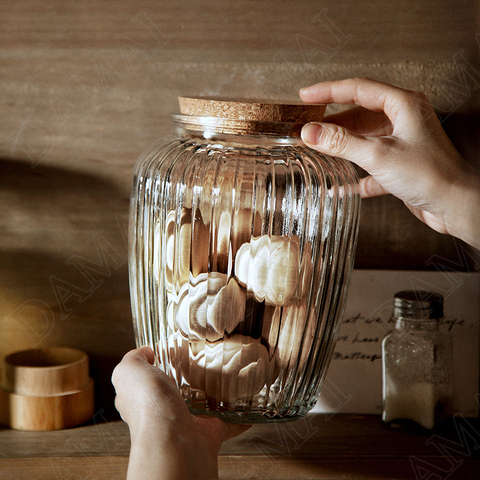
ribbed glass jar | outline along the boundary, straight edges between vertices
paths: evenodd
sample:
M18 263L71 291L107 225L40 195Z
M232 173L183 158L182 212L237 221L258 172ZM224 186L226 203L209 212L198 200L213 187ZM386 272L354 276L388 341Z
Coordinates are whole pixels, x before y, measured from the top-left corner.
M154 349L158 366L175 381L191 412L215 415L229 422L255 423L302 417L315 405L333 350L355 253L360 203L355 170L347 161L322 155L306 147L299 137L300 127L309 120L322 120L324 106L297 104L282 105L183 98L180 103L182 113L173 115L176 138L155 146L138 161L134 174L130 224L130 279L132 307L137 346L149 345Z

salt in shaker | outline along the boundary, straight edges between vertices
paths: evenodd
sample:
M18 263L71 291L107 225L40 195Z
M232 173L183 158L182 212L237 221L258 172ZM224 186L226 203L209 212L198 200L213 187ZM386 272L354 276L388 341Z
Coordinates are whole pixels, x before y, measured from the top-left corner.
M402 423L406 421L414 422L426 429L432 429L436 422L451 415L452 411L452 342L450 334L439 329L440 320L443 316L443 297L436 293L424 291L403 291L395 294L393 316L396 328L385 337L382 344L383 380L383 421L387 423Z

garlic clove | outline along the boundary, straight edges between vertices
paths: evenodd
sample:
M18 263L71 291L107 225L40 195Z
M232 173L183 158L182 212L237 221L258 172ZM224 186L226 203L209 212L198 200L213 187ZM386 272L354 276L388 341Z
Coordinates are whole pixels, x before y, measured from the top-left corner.
M191 272L194 277L207 273L209 268L210 242L210 222L204 219L209 217L203 217L198 207L194 212L190 212L190 217L191 253Z
M278 338L276 340L276 347L275 358L277 367L285 369L302 362L302 357L301 352L310 352L310 347L313 340L313 332L312 330L315 326L315 322L307 322L307 312L305 304L298 306L294 304L283 309L282 316L279 320Z
M195 351L194 342L190 345L186 341L170 344L170 354L173 360L177 358L183 359L173 363L179 365L185 379L193 389L202 390L208 396L223 402L234 403L251 397L258 393L269 382L270 370L270 363L266 347L256 340L242 335L235 335L220 342L213 344L205 344L204 348ZM187 363L183 357L190 358Z
M243 286L246 286L248 291L253 292L256 300L260 302L264 301L267 294L266 290L267 286L270 239L266 234L256 239L252 238L250 242L243 244L237 252L235 264L235 273L238 280Z
M238 251L235 260L235 274L240 284L246 286L247 290L253 293L256 300L260 302L264 301L268 305L290 305L294 300L299 280L300 254L298 241L275 236L270 238L267 234L256 238L252 238L250 242L242 245Z
M208 338L211 342L220 339L221 335L208 325L207 319L208 281L208 274L201 274L190 284L186 283L181 288L177 300L173 303L172 314L174 320L184 334L192 338L203 339ZM216 285L219 290L225 283L227 278L222 278L220 275L210 280L210 284Z
M212 342L222 339L225 333L231 333L244 318L245 314L245 294L233 278L227 283L228 276L217 272L209 274L202 274L190 284L186 284L182 287L178 296L169 310L172 322L176 321L180 329L187 335L200 339L205 339Z
M167 345L167 349L159 348L157 349L161 352L162 360L161 358L162 364L169 368L169 375L174 378L178 385L183 385L183 378L189 369L189 341L179 332L173 332L168 338Z
M165 239L162 234L161 223L157 222L155 226L154 237L153 276L158 283L163 269L166 290L171 293L173 286L174 276L177 284L181 286L188 280L190 261L191 229L191 224L185 221L187 214L182 212L181 224L177 230L177 218L174 210L169 210L165 223ZM162 244L166 245L165 260L162 256Z
M231 278L226 286L221 288L216 295L212 304L208 308L208 321L215 331L223 336L223 332L230 333L245 319L245 305L246 297L245 293L240 287L234 278Z
M218 227L217 240L217 254L229 255L230 243L231 219L231 214L227 211L223 211L221 215Z
M172 267L175 278L179 285L182 285L189 280L190 264L190 256L191 242L192 228L190 223L185 223L181 225L179 232L179 239L175 246L176 248L175 255L176 259L176 263L178 266L178 272L175 272Z
M270 246L269 264L267 282L267 289L268 303L276 305L289 305L294 301L299 277L299 244L295 241L283 239L273 239Z
M247 286L248 278L248 274L250 258L250 254L251 248L250 243L244 243L237 252L235 259L235 275L239 283L245 287Z

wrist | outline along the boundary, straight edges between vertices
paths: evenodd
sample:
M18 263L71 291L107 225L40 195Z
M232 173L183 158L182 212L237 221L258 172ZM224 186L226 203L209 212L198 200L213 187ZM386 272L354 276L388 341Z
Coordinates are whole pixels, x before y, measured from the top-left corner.
M186 480L190 479L201 480L209 480L218 478L218 471L217 452L212 450L209 443L199 436L191 432L182 430L180 426L166 422L156 426L151 424L144 428L137 428L131 436L131 446L127 480Z
M453 236L480 250L480 172L469 164L469 168L464 172L463 181L456 182L450 205L450 209L449 220L447 224L448 233Z

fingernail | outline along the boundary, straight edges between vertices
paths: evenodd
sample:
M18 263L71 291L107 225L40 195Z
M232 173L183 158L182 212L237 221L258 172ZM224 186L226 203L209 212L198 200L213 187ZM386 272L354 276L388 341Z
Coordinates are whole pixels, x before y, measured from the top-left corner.
M305 144L317 145L320 137L322 128L320 124L314 123L309 123L304 125L301 132L301 137Z
M310 87L302 87L304 88L300 88L299 93L301 95L308 92L308 91Z

